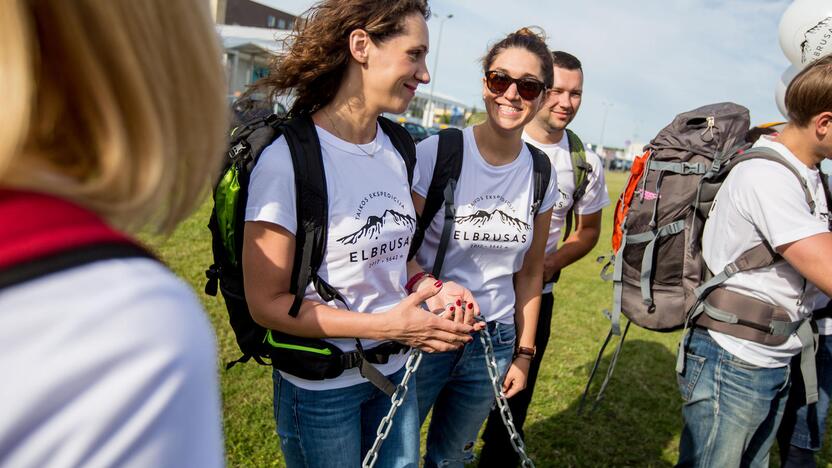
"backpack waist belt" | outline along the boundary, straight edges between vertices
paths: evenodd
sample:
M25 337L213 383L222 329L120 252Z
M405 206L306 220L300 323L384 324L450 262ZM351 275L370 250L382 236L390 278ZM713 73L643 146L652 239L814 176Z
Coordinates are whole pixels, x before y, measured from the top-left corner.
M700 326L739 338L770 346L776 346L784 344L792 333L796 332L804 320L792 321L786 310L749 296L722 288L715 288L703 302L704 310L695 323Z
M377 346L363 351L364 357L370 364L387 364L391 355L398 354L410 348L398 342L386 342ZM357 351L345 352L340 359L343 366L344 370L359 367L361 362L361 354Z
M702 303L703 310L696 320L696 325L735 337L770 346L776 346L784 344L792 334L796 333L802 345L800 365L806 391L806 403L816 403L818 396L815 357L817 346L817 329L813 321L808 319L792 321L785 309L764 302L746 295L721 288L715 288Z

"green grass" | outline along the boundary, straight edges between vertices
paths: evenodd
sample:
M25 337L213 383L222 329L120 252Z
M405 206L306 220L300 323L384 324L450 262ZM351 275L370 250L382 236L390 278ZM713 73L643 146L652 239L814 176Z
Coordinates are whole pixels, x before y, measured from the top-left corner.
M676 462L681 424L681 402L675 383L675 349L680 333L659 334L632 327L604 401L589 415L577 416L576 409L595 356L610 326L600 311L611 306L611 286L599 278L600 267L594 258L610 253L611 207L605 210L602 237L594 251L566 270L557 286L551 339L544 360L526 426L528 451L538 467L587 466L671 466ZM205 203L196 213L183 223L170 238L149 240L173 270L190 284L201 298L217 333L225 431L227 464L231 467L283 467L272 412L272 390L270 369L253 364L239 365L226 372L223 365L239 355L221 300L204 295L204 270L210 263L210 240L206 226L211 205ZM607 179L611 197L614 201L625 182L626 174L609 173ZM607 351L592 391L596 394L613 349L612 344ZM822 454L822 466L832 459L828 447Z

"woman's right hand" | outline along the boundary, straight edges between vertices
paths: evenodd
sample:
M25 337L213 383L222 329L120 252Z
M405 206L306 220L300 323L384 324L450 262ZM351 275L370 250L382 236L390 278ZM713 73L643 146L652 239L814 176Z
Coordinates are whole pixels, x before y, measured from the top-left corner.
M391 309L384 313L385 325L385 334L384 339L394 340L429 353L451 351L459 348L473 339L470 334L475 330L473 326L445 319L423 309L421 304L438 293L442 287L442 282L438 281L429 287L423 287L408 296Z

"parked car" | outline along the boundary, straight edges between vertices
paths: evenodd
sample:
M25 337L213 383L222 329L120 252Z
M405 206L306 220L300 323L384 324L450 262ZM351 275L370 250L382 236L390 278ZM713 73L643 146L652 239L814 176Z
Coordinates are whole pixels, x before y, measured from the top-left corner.
M615 171L629 171L632 166L632 161L623 159L615 159L610 162L609 169Z
M407 122L400 123L408 132L417 144L418 143L430 136L427 130L421 125L415 123Z

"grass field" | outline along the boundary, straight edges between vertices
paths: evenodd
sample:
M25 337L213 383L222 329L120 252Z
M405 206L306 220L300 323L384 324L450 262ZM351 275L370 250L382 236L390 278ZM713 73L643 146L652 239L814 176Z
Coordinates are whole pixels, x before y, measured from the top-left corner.
M526 426L528 451L538 467L589 466L672 466L676 461L681 423L681 402L675 383L675 349L680 333L659 334L632 327L605 399L591 415L577 416L576 410L594 358L608 330L608 322L600 311L610 306L611 286L599 279L600 268L594 258L610 253L611 209L605 211L602 239L592 253L566 270L557 286L551 339L540 374ZM270 369L253 364L239 365L228 371L224 371L224 363L237 358L239 354L221 300L203 294L205 268L210 264L209 234L206 226L210 206L207 202L169 238L149 240L161 256L178 274L191 284L203 301L217 334L228 467L283 467L272 414L272 390ZM611 197L614 201L626 180L623 173L610 173L607 178ZM604 373L612 351L612 345L607 351L599 374ZM828 447L822 455L822 466L830 463ZM593 393L598 391L603 374L594 383Z

